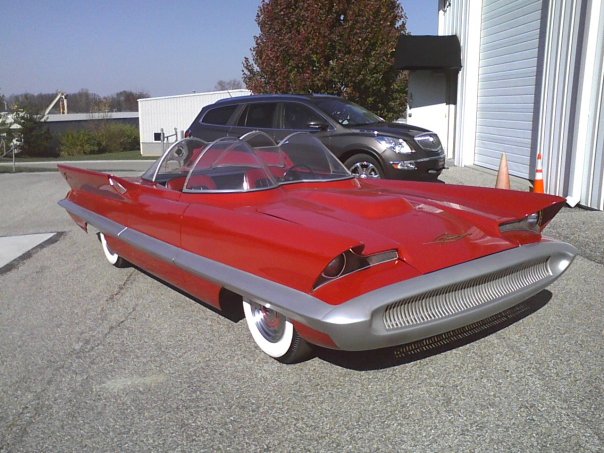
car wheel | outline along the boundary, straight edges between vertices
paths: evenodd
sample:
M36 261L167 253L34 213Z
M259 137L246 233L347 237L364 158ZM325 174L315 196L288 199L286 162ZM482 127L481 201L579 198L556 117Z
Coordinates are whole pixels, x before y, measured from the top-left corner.
M383 173L380 165L374 157L362 154L356 154L345 161L345 165L353 175L362 178L383 178Z
M258 347L264 352L270 356L283 363L296 363L309 358L312 354L312 347L304 339L299 336L291 322L289 322L285 316L271 309L250 301L243 299L243 305L244 313L248 327L253 338Z
M104 254L109 263L118 268L123 268L128 266L128 262L121 257L116 253L113 252L108 244L105 236L103 233L99 233L98 236L101 243Z

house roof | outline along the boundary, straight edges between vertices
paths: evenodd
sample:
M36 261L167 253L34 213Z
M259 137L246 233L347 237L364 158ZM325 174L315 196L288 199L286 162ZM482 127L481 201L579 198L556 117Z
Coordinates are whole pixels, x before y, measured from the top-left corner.
M138 112L102 112L100 113L81 113L59 114L49 114L41 120L47 122L82 121L109 119L117 119L138 118Z

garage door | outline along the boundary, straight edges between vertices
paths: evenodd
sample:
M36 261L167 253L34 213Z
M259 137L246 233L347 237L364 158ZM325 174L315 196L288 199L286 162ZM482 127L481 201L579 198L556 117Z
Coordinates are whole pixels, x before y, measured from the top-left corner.
M533 143L533 116L537 108L535 104L539 34L541 18L542 0L484 0L482 16L481 44L479 74L475 165L498 169L501 153L506 152L511 173L518 176L528 178L530 160Z

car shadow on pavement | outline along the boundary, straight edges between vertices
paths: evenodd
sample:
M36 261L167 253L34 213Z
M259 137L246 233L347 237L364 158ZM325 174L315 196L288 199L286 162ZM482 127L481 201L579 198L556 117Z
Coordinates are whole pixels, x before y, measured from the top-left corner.
M544 290L534 296L511 308L483 320L455 330L414 342L403 345L367 351L353 352L335 350L314 346L315 352L313 359L319 359L350 370L365 371L384 369L407 364L458 348L491 335L513 324L543 308L552 299L552 292ZM131 265L150 278L164 284L180 294L232 322L237 323L244 318L240 296L228 291L221 292L221 301L225 302L223 311L208 303L196 298L177 287L159 278L139 267Z
M341 367L358 371L365 371L389 368L421 360L468 344L486 337L501 330L543 308L552 299L552 292L544 290L536 295L517 305L498 314L461 328L411 343L398 346L369 351L354 352L339 351L316 347L316 356L320 359Z
M234 323L241 321L244 317L243 309L241 303L241 297L230 291L223 289L220 293L220 301L224 304L222 310L203 300L199 299L187 292L140 267L128 262L129 266L137 270L151 279L161 284L166 286L190 300Z

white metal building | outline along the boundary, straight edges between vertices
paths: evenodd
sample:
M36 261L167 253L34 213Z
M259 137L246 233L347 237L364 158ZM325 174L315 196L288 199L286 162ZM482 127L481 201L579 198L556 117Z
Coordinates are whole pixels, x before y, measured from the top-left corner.
M147 156L161 155L162 149L162 129L167 142L173 142L182 137L185 129L189 127L197 115L204 106L215 102L220 99L251 94L249 90L242 89L197 93L163 97L138 99L141 154Z
M456 35L461 45L461 70L455 75L453 88L436 71L429 77L421 77L414 83L412 73L410 86L411 100L441 92L440 101L418 102L423 106L431 104L433 115L414 115L412 102L408 122L417 124L441 131L448 155L454 158L457 165L475 165L497 170L502 152L507 154L511 174L530 180L534 178L537 151L543 153L546 192L566 197L569 202L604 211L604 0L439 0L439 35ZM451 89L457 91L452 100Z

